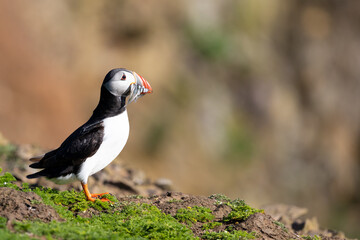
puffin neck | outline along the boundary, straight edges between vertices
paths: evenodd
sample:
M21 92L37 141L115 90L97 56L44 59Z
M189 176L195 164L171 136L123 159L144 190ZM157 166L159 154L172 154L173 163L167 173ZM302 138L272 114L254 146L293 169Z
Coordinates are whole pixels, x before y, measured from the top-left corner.
M113 95L106 89L102 86L101 89L100 99L98 104L94 111L93 112L92 119L104 119L108 117L112 117L122 113L126 110L126 97L124 96L118 97Z

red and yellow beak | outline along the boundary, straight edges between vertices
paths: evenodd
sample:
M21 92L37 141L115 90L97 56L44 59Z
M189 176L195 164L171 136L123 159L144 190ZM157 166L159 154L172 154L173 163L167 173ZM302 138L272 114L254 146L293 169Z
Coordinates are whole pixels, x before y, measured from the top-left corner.
M136 79L136 83L134 83L142 87L141 89L140 87L141 91L140 94L152 93L152 91L153 91L151 86L150 85L143 77L138 74L134 72L134 75Z
M130 94L127 105L128 104L134 101L135 101L142 96L143 96L148 93L152 93L152 88L148 82L141 76L138 74L134 72L133 73L135 80L132 84L131 82L131 90Z

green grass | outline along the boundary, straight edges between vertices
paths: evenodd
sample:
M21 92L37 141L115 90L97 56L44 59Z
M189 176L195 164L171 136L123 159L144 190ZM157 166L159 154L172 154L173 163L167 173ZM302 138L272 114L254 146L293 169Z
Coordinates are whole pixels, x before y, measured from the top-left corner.
M278 221L274 221L273 223L281 227L283 231L288 232L288 230L284 224Z
M243 221L245 220L252 215L259 212L263 213L263 210L253 208L246 204L244 200L236 199L232 201L231 199L224 195L220 194L214 194L209 197L211 199L215 199L217 205L219 205L224 204L228 206L233 210L227 215L229 216L224 217L223 220L225 222L232 222Z
M6 187L13 188L17 190L19 190L19 187L12 183L16 181L15 177L11 174L7 172L6 172L1 176L0 177L0 187ZM0 167L0 172L1 174L2 170Z
M253 208L246 204L243 200L237 199L230 202L224 203L229 206L230 206L232 210L223 220L226 222L230 222L243 221L245 220L252 215L259 212L263 212L263 210Z
M213 229L218 226L220 226L223 224L220 222L211 222L203 224L202 229L202 230L206 230Z
M172 199L167 202L169 203L179 203L184 202L184 200L178 199Z
M25 192L33 192L40 196L45 204L52 206L59 214L63 218L67 220L73 219L74 213L83 212L91 208L95 209L99 211L109 210L113 208L118 201L114 196L108 195L102 196L105 197L114 203L104 202L97 200L95 202L87 201L85 196L83 192L78 192L74 190L66 191L60 191L48 188L38 187L34 188L30 188L25 182L22 186L21 190ZM1 176L0 178L0 185L1 183Z
M222 194L213 194L208 198L217 200L217 204L221 204L231 202L231 199L226 196Z
M31 238L31 237L24 234L13 233L6 229L0 229L0 235L2 240L25 240L34 239L36 238Z
M181 222L185 223L190 224L198 222L208 222L214 219L214 215L212 215L212 211L208 208L196 206L192 207L178 209L174 217Z
M2 240L24 240L33 239L28 236L23 234L13 233L11 232L6 228L7 220L6 218L0 216L0 235Z
M320 236L316 235L312 236L302 236L301 235L302 239L311 240L322 240L322 238Z

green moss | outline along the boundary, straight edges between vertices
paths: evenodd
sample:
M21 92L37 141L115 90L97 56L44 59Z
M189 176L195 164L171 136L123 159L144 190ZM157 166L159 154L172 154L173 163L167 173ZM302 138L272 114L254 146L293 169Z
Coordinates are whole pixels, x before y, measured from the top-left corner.
M13 233L6 229L0 229L0 235L2 240L25 240L34 239L36 238L31 238L31 237L24 234Z
M274 221L273 223L281 227L283 231L288 232L288 230L284 224L278 221Z
M177 203L184 202L184 200L178 199L172 199L167 202L169 203Z
M208 222L214 219L214 215L212 215L212 211L208 208L196 206L192 207L178 209L174 217L180 221L180 222L184 222L188 224L191 224L197 222Z
M203 239L214 240L220 239L225 240L240 240L255 239L256 237L255 233L248 233L244 231L232 231L231 233L226 231L222 232L210 232L206 231L202 236Z
M208 198L217 200L217 203L215 204L221 204L229 202L231 202L231 199L226 196L222 194L213 194Z
M21 190L24 192L30 192L31 190L31 189L28 183L22 183Z
M16 178L14 176L7 172L6 172L1 176L0 177L0 187L7 187L12 188L18 190L19 190L19 187L12 183L16 181ZM0 172L1 174L2 170L0 167Z
M41 201L39 201L34 199L30 201L32 205L33 204L37 205L43 202Z
M94 203L87 200L83 192L78 192L74 190L68 191L60 191L52 189L40 187L35 188L30 190L30 191L34 192L40 196L45 204L49 205L55 208L55 209L60 215L62 217L66 219L71 219L73 216L73 212L83 212L90 208L93 208L99 211L108 210L112 208L114 204L107 202L103 202L97 199ZM107 195L102 196L106 198L115 203L119 201L113 196ZM29 191L28 188L24 190Z
M123 239L127 238L136 239L196 239L190 229L176 221L174 218L161 212L157 207L146 204L139 204L131 203L122 206L122 210L111 213L103 213L98 216L94 216L91 218L83 218L79 216L70 221L64 222L52 222L48 223L38 222L24 222L15 224L14 229L20 232L30 232L38 236L52 237L66 239Z
M8 240L16 240L21 239L19 240L28 239L33 239L26 235L21 234L13 233L6 229L7 219L3 217L0 217L0 233L1 239Z
M214 194L209 197L209 198L217 200L216 204L219 205L224 204L229 206L232 210L229 215L223 218L223 221L227 222L236 221L241 221L245 220L250 216L258 212L262 212L264 211L260 209L256 209L251 207L244 202L244 200L236 199L232 201L231 200L231 199L224 195L220 194Z
M322 240L322 238L320 236L316 235L312 236L302 236L301 235L302 239L311 240Z
M6 218L0 216L0 229L5 229L6 228L7 220Z
M241 221L245 220L250 216L254 214L259 212L263 212L263 210L253 208L246 204L243 200L237 199L236 200L226 203L226 205L230 206L232 210L229 214L228 216L224 217L224 219L222 219L226 222L233 221Z
M220 226L223 224L220 222L211 222L203 224L202 229L202 230L206 230L213 229L218 226Z
M144 196L138 195L132 195L130 196L129 197L129 198L136 199L144 199Z

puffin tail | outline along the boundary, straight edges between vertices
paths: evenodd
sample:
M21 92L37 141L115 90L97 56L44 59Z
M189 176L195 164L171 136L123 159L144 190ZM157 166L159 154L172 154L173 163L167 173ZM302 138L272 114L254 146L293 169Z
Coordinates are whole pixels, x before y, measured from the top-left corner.
M44 168L43 164L40 162L36 162L34 163L29 165L29 167L33 168L38 169Z
M29 179L32 179L41 177L46 176L45 169L44 170L37 172L33 174L32 174L25 176Z
M45 176L45 177L49 175L52 171L51 169L55 167L51 167L50 163L55 159L56 161L56 155L57 149L56 149L42 155L30 158L29 160L34 163L29 165L29 167L37 169L43 169L41 171L25 176L29 179L31 179ZM48 168L50 165L50 169Z

